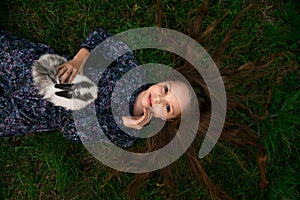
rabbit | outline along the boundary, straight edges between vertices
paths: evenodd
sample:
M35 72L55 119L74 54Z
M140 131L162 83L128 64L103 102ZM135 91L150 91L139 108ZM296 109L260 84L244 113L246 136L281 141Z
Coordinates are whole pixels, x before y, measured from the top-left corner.
M68 110L79 110L83 108L94 101L97 97L98 91L97 85L93 82L87 77L82 74L77 74L71 84L60 84L60 80L56 75L58 71L56 67L68 61L65 58L55 54L44 54L33 64L32 69L33 84L38 91L39 94L43 96L42 98L52 103L56 106L61 106Z

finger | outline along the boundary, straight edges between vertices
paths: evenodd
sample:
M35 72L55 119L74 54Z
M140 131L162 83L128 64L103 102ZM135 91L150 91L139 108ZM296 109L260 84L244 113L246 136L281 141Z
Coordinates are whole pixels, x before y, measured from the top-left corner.
M147 112L147 117L143 125L144 125L148 124L151 120L152 118L152 114L153 116L152 112L148 111L150 112Z
M78 70L75 68L74 68L70 77L69 76L69 81L67 82L72 83L73 79L76 77Z
M138 125L142 126L142 123L143 125L147 118L147 111L144 107L143 112L143 114L140 118L138 124Z
M146 119L148 119L151 114L150 110L145 108L144 109L144 114L146 115Z
M63 74L68 70L68 67L66 66L62 66L64 67L60 69L57 74L57 77L59 77Z
M66 63L63 64L58 66L56 66L56 69L58 70L64 67Z
M151 114L149 110L145 108L143 109L144 111L144 113L140 120L141 120L138 124L138 125L143 126L148 123L151 119Z
M147 117L148 122L151 121L153 113L149 111L148 114L148 119Z
M65 82L69 75L69 73L65 72L61 78L60 84L61 83L65 83Z
M123 115L122 119L125 126L131 128L138 129L138 130L142 128L143 127L136 122L140 119L140 117L124 116Z
M68 71L67 69L63 75L62 75L61 79L61 83L64 83L70 75L72 69L68 69Z
M137 124L137 125L142 127L145 122L145 120L142 121Z

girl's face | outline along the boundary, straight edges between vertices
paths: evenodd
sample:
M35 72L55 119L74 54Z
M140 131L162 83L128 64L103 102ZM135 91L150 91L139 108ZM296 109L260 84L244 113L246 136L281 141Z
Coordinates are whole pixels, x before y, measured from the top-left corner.
M151 112L152 112L154 117L163 119L164 120L175 118L177 116L186 108L190 101L190 93L188 87L185 83L178 81L169 81L167 82L163 82L153 85L140 94L142 95L140 99L143 108L145 108Z

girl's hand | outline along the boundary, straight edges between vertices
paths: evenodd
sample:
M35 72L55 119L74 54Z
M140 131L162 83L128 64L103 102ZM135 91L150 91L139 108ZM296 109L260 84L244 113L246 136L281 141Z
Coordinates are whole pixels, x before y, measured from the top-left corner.
M77 53L72 60L61 65L57 67L58 71L57 77L61 77L61 82L59 83L64 83L68 78L68 83L71 83L78 73L82 73L83 69L83 64L85 60L88 56L89 55L89 51L87 49L83 48L81 48Z
M140 129L151 121L152 115L152 114L148 109L144 108L144 113L143 115L138 117L134 116L126 116L122 117L123 122L124 126L128 127L129 128Z
M70 61L65 63L57 67L58 73L57 72L57 77L61 77L61 79L60 83L64 83L68 78L68 83L71 83L75 77L78 73L79 71L80 65L73 60Z

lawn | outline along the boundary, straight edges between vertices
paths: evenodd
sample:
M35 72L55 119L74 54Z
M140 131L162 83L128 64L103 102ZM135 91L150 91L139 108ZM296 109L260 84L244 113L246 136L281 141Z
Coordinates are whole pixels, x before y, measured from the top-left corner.
M246 63L259 63L261 67L253 71L253 75L261 77L250 82L236 79L237 84L232 90L241 97L241 101L259 115L268 115L262 120L253 120L247 112L235 111L228 113L229 117L243 121L260 137L260 143L264 145L268 153L267 176L270 186L265 189L260 189L258 169L255 162L256 151L249 146L239 148L221 141L219 146L215 147L209 156L201 160L202 165L215 184L221 188L234 199L256 199L285 200L300 199L299 188L300 179L299 175L300 101L300 75L299 71L300 51L300 2L296 0L251 1L247 0L211 0L208 5L207 12L198 31L204 33L210 25L219 20L213 30L200 42L211 55L222 46L225 35L232 30L233 32L227 48L223 53L220 63L221 68L229 67L234 70ZM58 54L72 57L78 50L79 44L92 28L101 27L115 34L133 28L155 26L166 27L184 33L189 26L189 22L194 20L203 0L166 0L158 1L144 0L137 2L126 0L113 1L71 0L54 1L38 0L2 0L0 10L1 28L35 42L44 43L54 48ZM115 171L99 162L81 145L72 143L64 139L60 132L34 133L25 136L0 139L0 199L126 199L128 191L127 187L136 175L129 173L123 173L110 177ZM177 167L175 173L180 174L173 181L177 188L177 192L171 194L172 199L209 199L204 186L199 184L187 166L186 159L183 157L176 161ZM159 170L138 191L136 199L166 199L170 194L163 183ZM158 62L173 65L169 55L155 50L137 50L136 56L140 63ZM156 14L163 10L163 17L158 20ZM254 3L249 9L242 12L250 3ZM240 15L238 22L233 21Z

